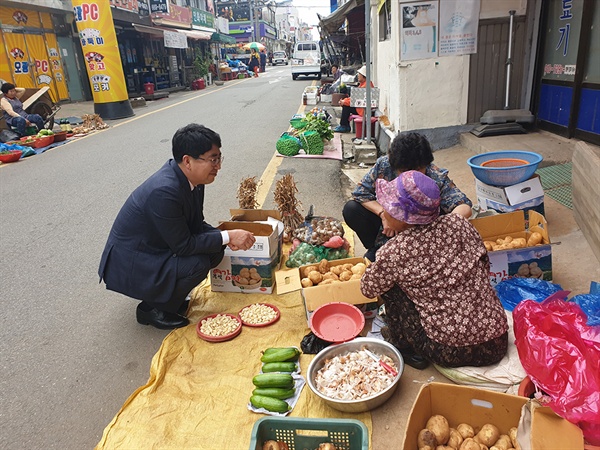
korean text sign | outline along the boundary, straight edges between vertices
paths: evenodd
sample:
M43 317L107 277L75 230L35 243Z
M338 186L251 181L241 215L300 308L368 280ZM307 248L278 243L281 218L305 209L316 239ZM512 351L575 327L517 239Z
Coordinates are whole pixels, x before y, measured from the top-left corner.
M80 0L72 0L75 19L93 95L94 103L107 103L127 100L128 96L125 81L109 0L96 0L92 1Z

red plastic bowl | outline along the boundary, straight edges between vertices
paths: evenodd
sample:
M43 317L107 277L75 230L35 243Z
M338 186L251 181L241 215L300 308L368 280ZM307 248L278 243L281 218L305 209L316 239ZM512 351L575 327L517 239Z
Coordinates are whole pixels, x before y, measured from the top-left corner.
M317 337L326 341L334 343L338 343L350 341L359 335L365 324L365 319L363 314L356 306L342 302L333 302L321 306L314 311L310 318L310 328Z
M251 327L264 327L273 324L278 321L280 317L280 313L279 309L275 306L271 304L267 303L256 303L258 304L267 306L274 310L276 314L275 318L268 322L257 324L255 324L249 323L243 320L241 313L243 310L253 305L249 305L245 307L241 309L239 313L239 317L243 325Z
M10 154L4 154L0 155L0 162L4 163L8 163L18 161L21 157L23 153L21 150L9 150Z
M197 323L196 328L197 333L199 337L206 341L211 342L222 342L227 341L234 338L240 334L242 330L242 323L240 319L236 316L231 314L224 314L220 313L220 314L232 318L238 322L237 328L231 333L226 335L218 336L212 336L205 334L200 331L201 327L203 321L207 319L216 317L218 314L214 314L207 316L203 318Z
M40 148L45 147L53 143L54 141L54 137L55 136L51 135L34 139L34 142L30 145L34 148Z
M55 137L53 142L61 142L66 140L68 136L67 137L68 132L66 131L60 131L62 132L58 132L51 136Z

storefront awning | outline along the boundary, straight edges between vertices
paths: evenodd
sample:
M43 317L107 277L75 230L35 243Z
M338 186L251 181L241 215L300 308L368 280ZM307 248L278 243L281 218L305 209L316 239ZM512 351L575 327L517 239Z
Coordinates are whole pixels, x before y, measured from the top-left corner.
M210 40L212 35L212 33L211 32L192 30L185 30L179 29L177 31L185 35L189 38L199 40Z
M141 25L134 23L132 23L133 28L137 31L141 33L153 35L162 37L164 34L164 29L157 27L152 27Z
M358 6L364 5L365 0L350 0L345 3L330 15L324 18L320 17L320 21L321 27L331 34L338 30L344 22L348 13Z
M214 42L219 42L225 44L234 44L236 43L236 39L234 37L224 34L217 32L216 32L212 34L211 39Z

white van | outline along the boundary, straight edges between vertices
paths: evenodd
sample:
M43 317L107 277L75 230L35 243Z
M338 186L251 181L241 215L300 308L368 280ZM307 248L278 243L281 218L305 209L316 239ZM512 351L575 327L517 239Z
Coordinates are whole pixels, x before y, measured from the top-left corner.
M295 45L292 57L291 65L292 77L295 81L299 75L316 75L320 80L321 74L321 51L318 41L298 41Z

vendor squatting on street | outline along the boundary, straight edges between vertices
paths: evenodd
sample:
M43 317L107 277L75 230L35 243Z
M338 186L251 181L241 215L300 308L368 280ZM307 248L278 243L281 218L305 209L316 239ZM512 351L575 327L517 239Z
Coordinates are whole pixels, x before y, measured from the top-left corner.
M136 310L137 321L142 324L149 324L161 329L172 329L188 325L189 321L185 316L190 302L185 297L208 276L209 271L220 263L224 255L225 245L234 250L248 250L255 242L254 234L241 229L221 231L206 223L203 216L204 186L214 182L223 160L220 135L202 125L190 124L178 130L172 140L172 158L168 161L129 196L116 218L111 230L100 262L99 275L109 289L141 301Z
M502 305L489 281L489 259L486 249L478 232L467 219L457 214L439 215L440 191L435 181L418 171L408 171L391 181L379 178L376 183L377 200L384 210L383 217L392 226L403 224L403 230L381 247L375 262L368 267L361 280L361 291L366 297L373 298L381 295L385 305L385 326L381 334L407 358L406 363L417 368L424 368L428 360L443 367L484 366L498 363L508 351L508 323ZM419 359L425 359L425 364L419 365Z

